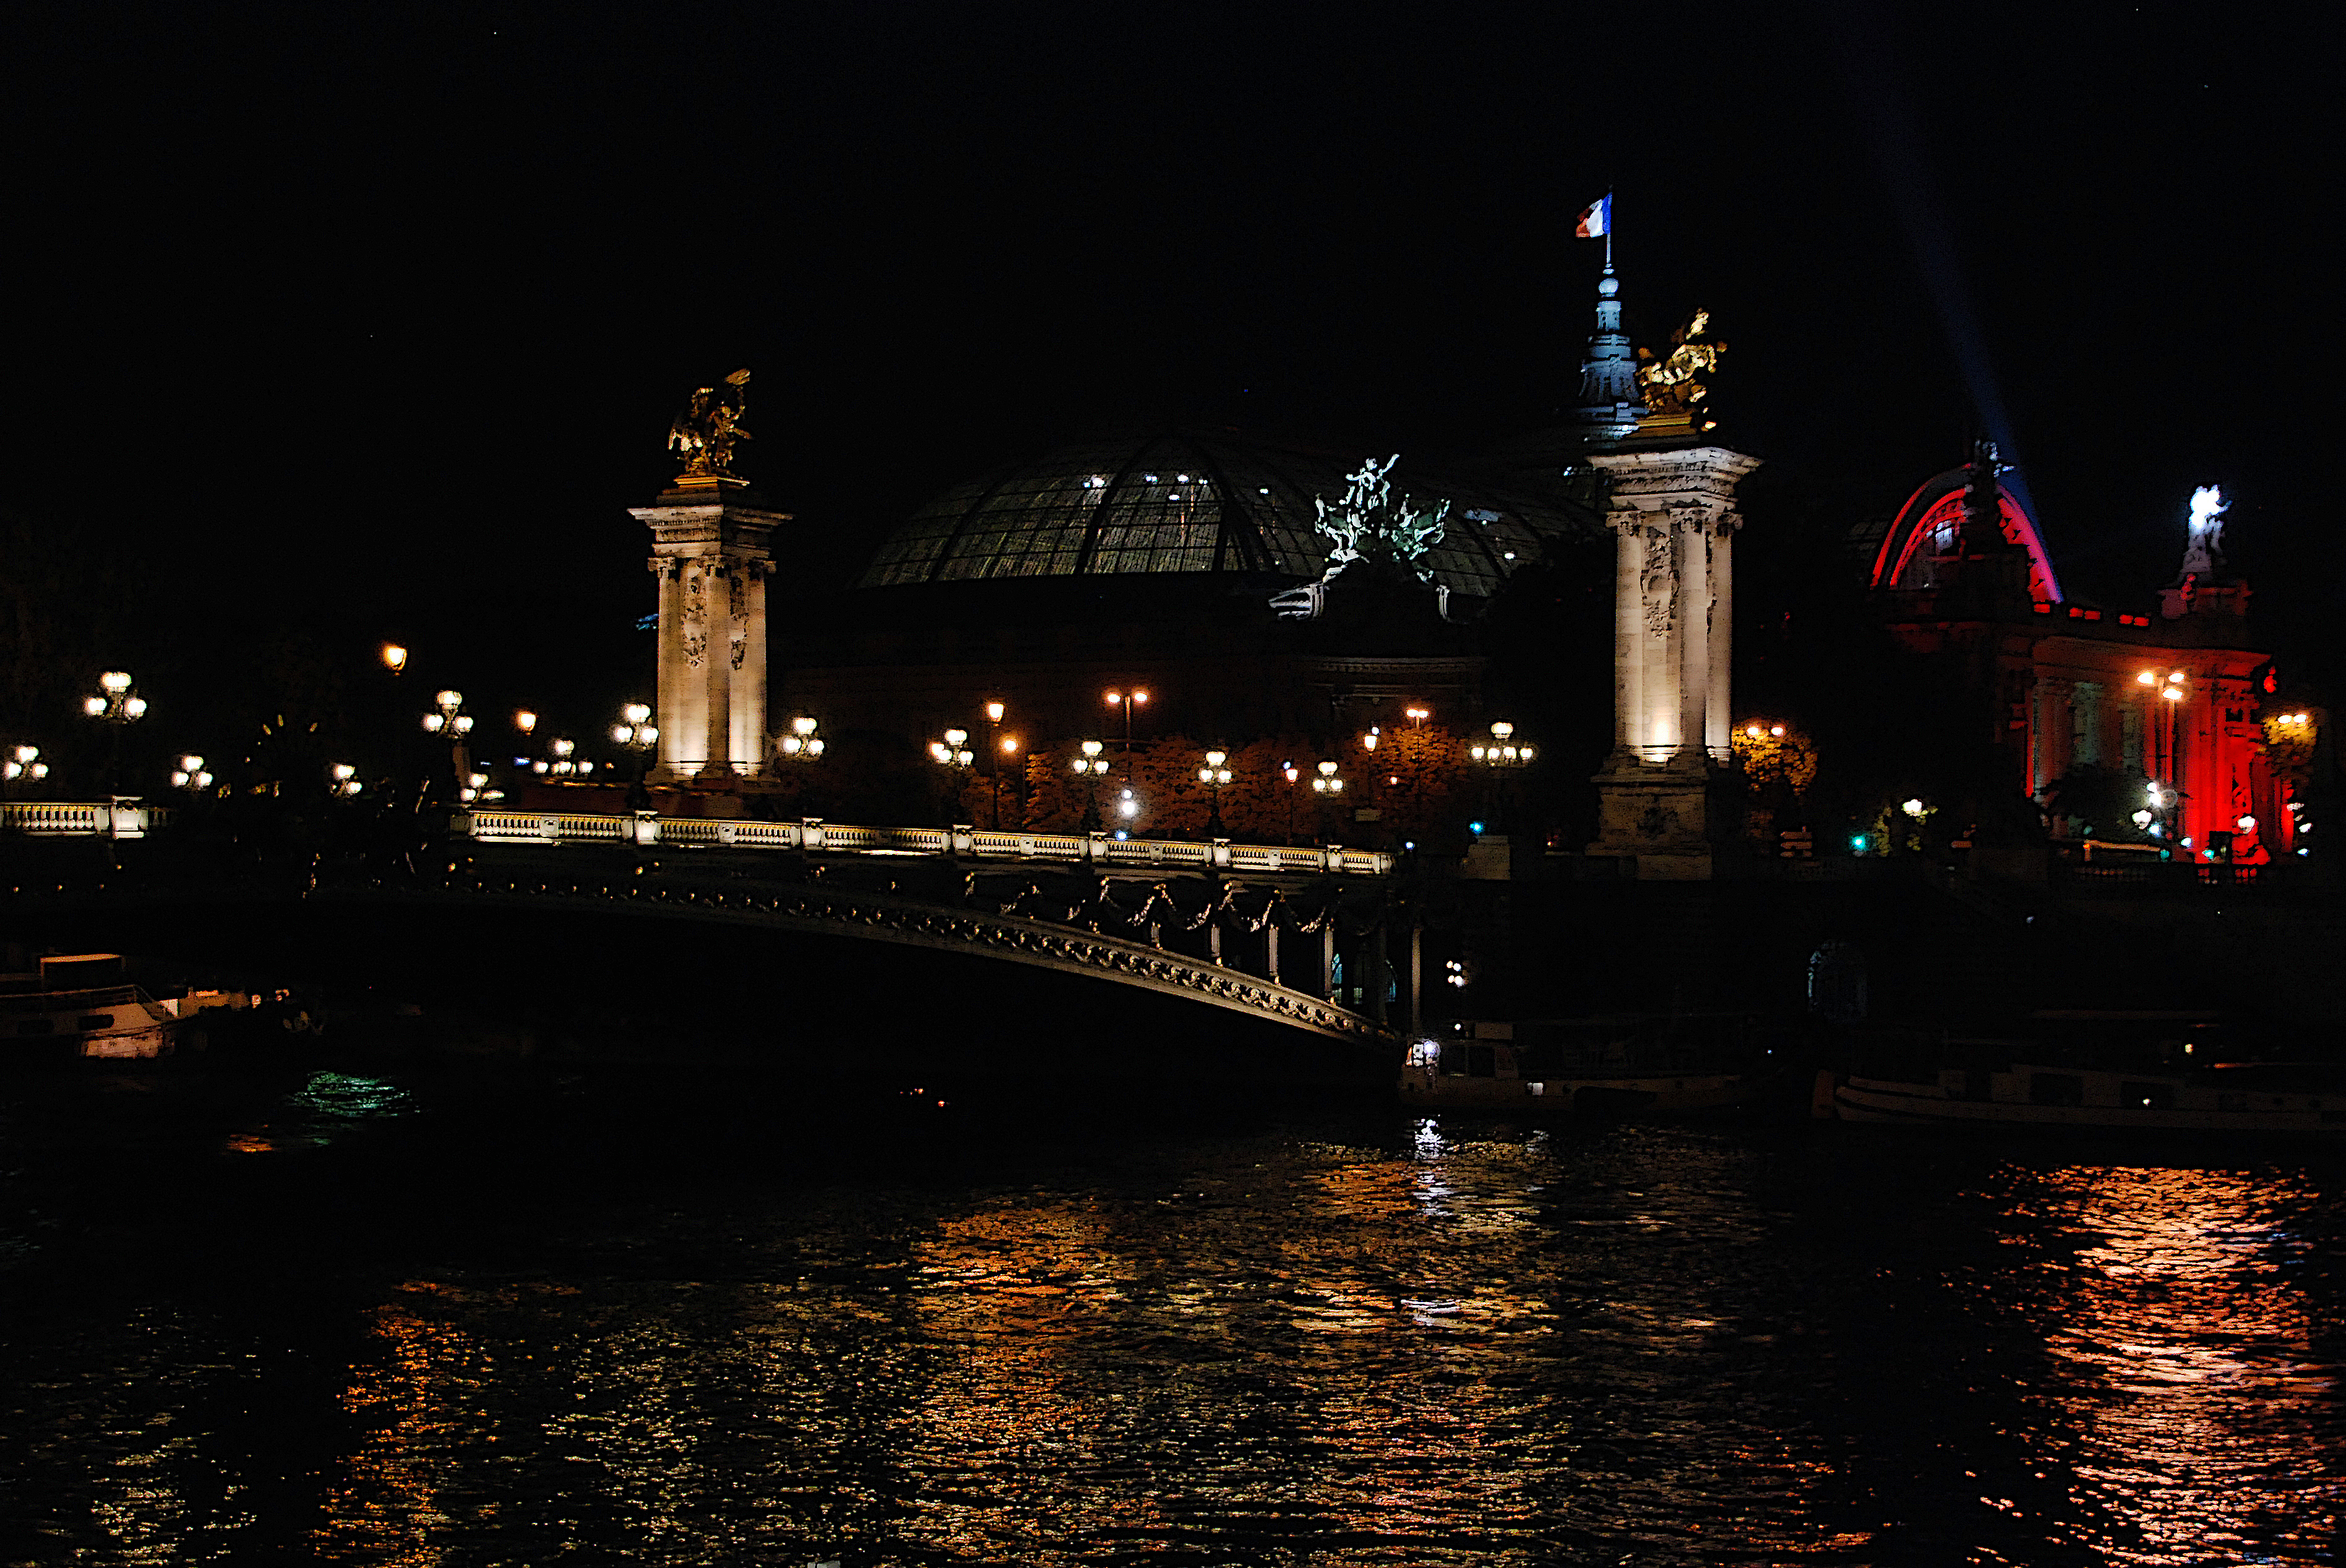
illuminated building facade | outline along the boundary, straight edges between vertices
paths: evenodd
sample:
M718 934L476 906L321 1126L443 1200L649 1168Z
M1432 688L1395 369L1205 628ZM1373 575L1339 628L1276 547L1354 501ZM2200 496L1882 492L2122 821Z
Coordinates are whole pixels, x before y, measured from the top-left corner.
M658 769L649 776L658 782L760 775L770 750L767 720L767 585L773 566L768 539L789 514L765 510L742 481L725 475L687 473L650 506L630 509L653 532L654 552L648 565L658 579Z
M2256 862L2296 850L2296 815L2267 748L2271 657L2254 646L2247 626L2248 584L2225 570L2219 545L2222 499L2210 488L2196 498L2184 562L2173 583L2139 608L2113 608L2066 597L2033 517L2004 484L1993 449L1983 445L1969 465L1940 474L1918 489L1872 545L1871 585L1886 621L1903 647L1917 655L1962 658L2013 788L2047 803L2062 777L2086 766L2143 774L2149 782L2137 821L2178 858Z

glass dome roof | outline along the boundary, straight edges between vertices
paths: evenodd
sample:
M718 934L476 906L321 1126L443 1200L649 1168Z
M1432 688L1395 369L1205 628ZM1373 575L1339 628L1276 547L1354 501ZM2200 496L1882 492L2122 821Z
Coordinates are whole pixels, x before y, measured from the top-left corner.
M1314 495L1338 499L1362 457L1268 443L1230 432L1184 433L1069 447L982 480L956 486L918 511L881 549L860 585L872 587L1000 578L1152 573L1267 573L1310 579L1322 571L1330 543L1315 530ZM1542 558L1548 540L1586 535L1596 526L1596 517L1565 498L1560 479L1536 488L1507 482L1459 483L1414 473L1404 466L1394 473L1394 487L1422 501L1452 501L1443 541L1431 552L1433 575L1455 593L1489 596L1515 570Z

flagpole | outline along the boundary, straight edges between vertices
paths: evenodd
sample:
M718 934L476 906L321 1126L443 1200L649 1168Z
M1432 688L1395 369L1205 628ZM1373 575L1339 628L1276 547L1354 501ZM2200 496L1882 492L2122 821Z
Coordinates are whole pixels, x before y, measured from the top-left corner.
M1614 227L1612 205L1613 192L1608 187L1606 212L1606 260L1605 270L1607 275L1613 273L1613 230Z

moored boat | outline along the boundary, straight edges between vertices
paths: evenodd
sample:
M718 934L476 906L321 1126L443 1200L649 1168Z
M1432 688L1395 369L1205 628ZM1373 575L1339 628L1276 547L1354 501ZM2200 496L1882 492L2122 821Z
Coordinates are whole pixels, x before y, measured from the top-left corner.
M0 1059L24 1062L84 1059L149 1060L170 1056L178 1048L182 1021L177 1007L158 1002L129 980L122 956L110 953L41 956L35 971L0 975Z
M2226 1044L2214 1013L2033 1013L2006 1037L1948 1037L1925 1044L1877 1043L1816 1098L1820 1111L1846 1121L1950 1127L2035 1129L2061 1132L2223 1132L2346 1135L2346 1064L2313 1061L2224 1060L2239 1048Z
M1513 1021L1459 1021L1447 1026L1444 1038L1421 1041L1408 1048L1400 1076L1399 1097L1412 1106L1539 1113L1614 1114L1695 1112L1732 1106L1749 1100L1774 1059L1757 1019L1742 1013Z

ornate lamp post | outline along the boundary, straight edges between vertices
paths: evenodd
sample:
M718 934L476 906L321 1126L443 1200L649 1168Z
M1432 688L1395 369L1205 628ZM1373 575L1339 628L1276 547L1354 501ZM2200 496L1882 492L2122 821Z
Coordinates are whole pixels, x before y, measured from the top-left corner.
M38 781L46 778L49 770L47 764L39 760L39 748L32 745L21 744L11 748L5 764L0 764L0 781L12 784L20 780Z
M214 775L204 769L205 759L199 755L186 754L177 759L177 766L170 775L170 781L173 787L188 790L191 796L199 796L211 786Z
M1531 763L1534 759L1534 748L1528 745L1517 746L1512 742L1515 727L1510 721L1494 721L1489 728L1494 740L1488 746L1478 744L1470 748L1469 754L1472 760L1494 770L1494 774L1503 774ZM1494 782L1493 816L1494 829L1502 827L1499 819L1504 803L1504 784Z
M1314 795L1321 798L1322 827L1327 823L1329 811L1346 787L1346 782L1339 774L1339 764L1333 760L1321 760L1316 764L1316 773L1311 783ZM1328 836L1323 832L1323 840Z
M363 786L358 779L356 766L348 763L335 762L327 767L327 782L330 794L335 798L345 799L355 797L362 792Z
M1198 770L1199 780L1209 786L1210 804L1209 829L1209 837L1218 838L1224 836L1225 830L1219 805L1221 789L1231 781L1233 775L1226 766L1228 754L1222 748L1209 749L1204 755L1206 766Z
M119 795L121 739L124 728L143 717L148 707L145 699L135 695L133 676L126 672L109 671L100 676L101 694L89 697L84 702L84 713L110 726L109 795Z
M1072 761L1073 771L1086 779L1086 805L1080 824L1082 831L1097 831L1102 826L1098 805L1096 779L1107 773L1111 765L1102 754L1105 746L1097 739L1085 739L1079 745L1080 755Z
M780 738L780 749L783 756L790 760L805 762L820 759L825 748L825 741L815 733L820 725L812 717L800 716L791 720L790 732Z
M460 787L471 770L465 739L474 725L473 717L462 711L464 698L461 693L452 689L444 689L435 694L435 710L423 714L421 726L427 733L444 736L450 741L452 771Z
M630 810L641 810L649 806L649 798L644 783L647 758L658 740L659 729L650 723L651 710L648 705L629 702L620 709L621 721L611 731L613 740L627 749L633 758L632 778L627 799Z
M941 742L932 742L930 748L933 759L945 769L947 798L944 807L945 825L949 826L959 807L962 777L974 766L974 753L968 748L969 732L960 728L945 729Z

